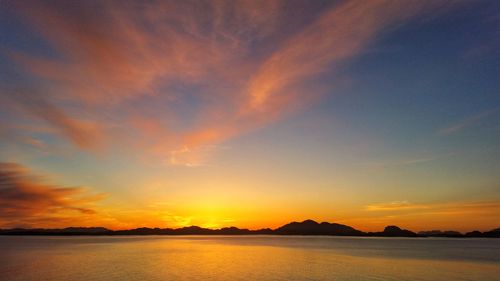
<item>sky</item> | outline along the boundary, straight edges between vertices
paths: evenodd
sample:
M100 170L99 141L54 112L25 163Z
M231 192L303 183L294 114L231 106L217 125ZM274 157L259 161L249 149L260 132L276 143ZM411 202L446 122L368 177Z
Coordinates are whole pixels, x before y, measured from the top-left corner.
M254 229L279 226L288 222L308 219L341 223L366 231L380 230L390 224L414 230L449 229L464 231L500 228L500 8L499 1L398 1L394 0L298 1L22 1L0 0L0 228L28 227L104 226L113 229L144 227L180 227L194 225L211 228L231 226Z

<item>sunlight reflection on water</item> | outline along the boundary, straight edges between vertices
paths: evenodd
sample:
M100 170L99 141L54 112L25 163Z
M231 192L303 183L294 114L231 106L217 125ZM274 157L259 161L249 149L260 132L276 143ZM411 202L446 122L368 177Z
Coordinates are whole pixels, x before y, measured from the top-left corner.
M500 269L500 239L435 239L316 237L236 236L187 236L179 237L154 236L150 237L0 237L0 280L6 281L15 280L29 281L40 280L60 281L65 280L271 280L496 280Z

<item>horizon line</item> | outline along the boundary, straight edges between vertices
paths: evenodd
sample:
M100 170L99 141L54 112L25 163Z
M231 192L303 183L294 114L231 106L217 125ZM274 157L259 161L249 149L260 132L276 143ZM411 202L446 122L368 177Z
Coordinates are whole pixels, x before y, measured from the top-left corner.
M28 228L22 227L0 228L0 234L9 234L3 231L59 231L72 229L76 229L76 231L97 230L97 229L108 232L122 232L142 230L172 231L176 231L196 228L197 229L203 231L220 231L229 230L255 232L261 232L265 231L270 232L276 232L285 227L292 225L298 225L302 226L308 222L310 226L319 226L324 225L329 226L346 227L355 232L368 235L384 233L389 228L396 228L402 231L406 231L416 234L421 234L425 233L430 234L444 235L447 233L451 234L452 233L459 234L464 236L470 233L483 233L499 231L500 227L482 231L477 229L463 232L450 229L435 229L423 230L415 232L411 230L400 228L399 226L392 224L386 225L382 231L364 231L345 224L324 221L322 222L318 222L312 219L306 219L302 221L293 221L274 228L267 227L255 229L246 228L242 228L235 226L230 226L215 228L205 227L193 225L178 227L153 227L143 226L134 228L120 229L113 229L101 226L72 226L55 228L35 227L30 227ZM308 231L303 229L300 231ZM279 234L277 233L269 233L272 234Z

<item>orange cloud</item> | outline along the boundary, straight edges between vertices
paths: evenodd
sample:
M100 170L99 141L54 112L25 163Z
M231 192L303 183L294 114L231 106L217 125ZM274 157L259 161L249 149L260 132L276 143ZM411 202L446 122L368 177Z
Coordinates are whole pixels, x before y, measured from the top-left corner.
M477 213L487 214L500 210L500 203L496 202L480 201L482 202L461 202L445 203L423 204L416 204L405 201L394 201L387 203L373 204L365 206L365 211L375 211L396 212L405 211L405 213L414 213L438 215L457 215Z
M407 201L396 201L388 203L376 204L369 205L365 207L365 210L370 211L391 211L408 210L425 209L429 208L429 206L417 204L413 204Z
M87 149L91 149L96 148L102 138L99 124L82 120L69 116L62 108L55 105L48 100L44 94L44 93L34 89L17 89L16 91L12 91L9 96L13 98L5 102L17 107L21 110L52 125L62 136L68 138L79 147Z
M93 216L96 212L91 206L93 202L97 201L103 198L103 194L95 195L90 195L86 194L84 189L73 187L63 187L46 183L42 183L43 179L32 175L26 168L20 165L12 163L0 163L0 226L4 227L31 226L39 223L48 221L57 222L73 218L77 215L79 219L83 216Z
M42 110L39 105L28 106L35 116L51 124L76 145L83 148L92 147L95 140L104 140L109 144L125 144L153 154L162 159L176 159L170 164L184 164L179 156L182 150L183 159L197 159L200 164L207 153L202 149L265 126L289 113L313 102L324 92L322 86L312 82L313 78L331 71L338 71L347 60L363 53L379 35L425 11L438 10L442 5L440 1L359 1L353 0L330 6L326 11L317 11L311 23L295 24L292 11L305 10L309 3L303 2L296 4L278 1L155 1L144 3L122 1L82 2L78 4L65 2L24 2L17 4L19 11L33 27L54 49L59 56L43 57L32 54L11 52L11 57L29 73L51 86L44 97L47 101ZM73 113L71 117L62 109L56 109L53 100Z
M491 228L491 221L498 221L500 218L500 203L497 201L461 201L417 204L406 201L397 201L387 203L371 204L364 207L365 213L353 222L361 227L369 227L372 229L378 229L388 224L395 224L409 228L413 230L419 230L440 229L444 228L465 231L470 231L476 229L484 231Z

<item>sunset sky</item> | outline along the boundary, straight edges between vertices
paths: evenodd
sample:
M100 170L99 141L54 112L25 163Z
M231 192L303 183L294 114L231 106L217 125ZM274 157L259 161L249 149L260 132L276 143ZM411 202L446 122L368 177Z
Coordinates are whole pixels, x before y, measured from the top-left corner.
M343 223L368 232L393 224L416 231L433 229L486 230L500 227L500 1L398 1L394 0L322 1L0 1L0 228L28 227L102 226L114 229L142 227L179 227L193 225L214 228L233 226L257 229L307 219Z

